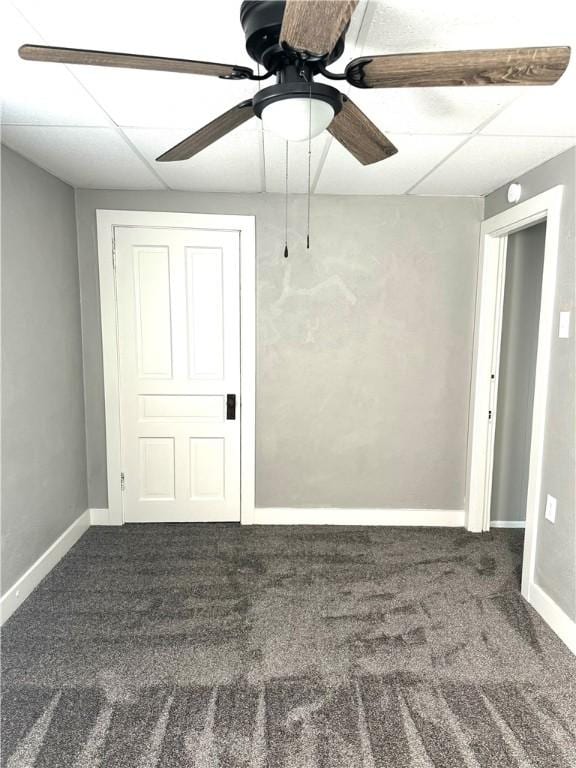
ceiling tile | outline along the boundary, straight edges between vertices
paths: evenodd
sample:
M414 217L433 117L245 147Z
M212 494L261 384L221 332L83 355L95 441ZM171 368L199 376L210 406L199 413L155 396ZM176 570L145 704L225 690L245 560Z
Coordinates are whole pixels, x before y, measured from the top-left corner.
M530 169L576 144L575 140L568 138L502 137L488 136L476 136L469 141L413 190L414 194L485 195Z
M5 3L1 7L0 40L0 69L4 74L2 82L2 113L1 120L3 124L58 125L81 125L108 126L110 122L91 97L75 80L65 67L24 61L17 55L18 48L25 42L42 42L14 8Z
M171 189L196 191L245 192L262 192L260 161L260 132L257 128L243 131L236 130L228 134L189 160L166 163L156 163L155 158L187 136L187 131L162 129L125 129L126 134L134 145L153 166L158 174Z
M162 184L136 155L114 128L107 128L21 126L5 126L3 130L3 141L11 148L75 187L89 188L154 189L163 188Z
M549 0L544 6L527 3L523 0L484 0L480 3L470 3L457 0L396 0L371 0L366 19L368 26L365 36L364 54L378 54L440 50L455 50L544 45L570 45L576 34L574 26L575 13L573 3L562 0Z
M555 86L530 89L521 95L519 99L492 120L482 131L482 135L556 136L576 137L576 104L575 61L570 70Z
M125 127L176 128L187 130L191 133L240 102L253 97L256 89L255 82L229 81L209 77L148 71L75 66L71 68L117 125Z
M264 148L266 179L266 191L272 193L284 193L285 189L286 157L286 141L268 131L264 131ZM288 186L290 193L306 193L308 186L308 141L289 143ZM311 183L313 183L330 135L325 131L311 141Z
M399 150L397 154L385 160L370 166L363 166L346 150L336 140L332 140L328 154L316 188L316 193L333 194L403 194L427 172L462 141L461 136L415 136L388 134L389 138Z
M378 126L381 130L396 133L427 134L467 134L474 131L497 111L501 109L519 95L521 88L504 87L482 88L444 88L381 89L351 90L350 96Z

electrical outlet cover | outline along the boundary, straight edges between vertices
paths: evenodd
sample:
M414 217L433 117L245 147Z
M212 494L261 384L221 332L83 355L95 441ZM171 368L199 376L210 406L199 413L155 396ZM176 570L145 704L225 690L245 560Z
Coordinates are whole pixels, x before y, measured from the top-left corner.
M557 502L556 498L548 494L546 499L545 518L551 522L551 523L555 523Z

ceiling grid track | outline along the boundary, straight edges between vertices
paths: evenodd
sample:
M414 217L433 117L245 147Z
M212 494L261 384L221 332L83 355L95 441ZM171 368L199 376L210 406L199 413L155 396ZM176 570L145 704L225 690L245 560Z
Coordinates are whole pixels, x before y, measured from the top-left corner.
M404 194L412 194L415 189L448 161L453 156L458 152L473 138L479 136L482 130L520 98L519 95L503 105L477 126L472 133L466 135L465 139L451 151L439 162L435 165L414 184L409 187Z

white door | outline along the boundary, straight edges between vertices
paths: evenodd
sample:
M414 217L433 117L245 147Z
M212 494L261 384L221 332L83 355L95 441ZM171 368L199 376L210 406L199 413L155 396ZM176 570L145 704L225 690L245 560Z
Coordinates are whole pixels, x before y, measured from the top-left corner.
M120 386L120 407L124 521L131 522L240 521L240 289L238 232L193 229L121 227L115 230L116 284Z

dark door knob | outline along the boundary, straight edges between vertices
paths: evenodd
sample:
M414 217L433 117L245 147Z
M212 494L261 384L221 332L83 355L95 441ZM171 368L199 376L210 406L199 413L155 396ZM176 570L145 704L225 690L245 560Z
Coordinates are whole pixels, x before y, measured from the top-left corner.
M227 394L226 399L226 420L235 420L236 416L236 394Z

